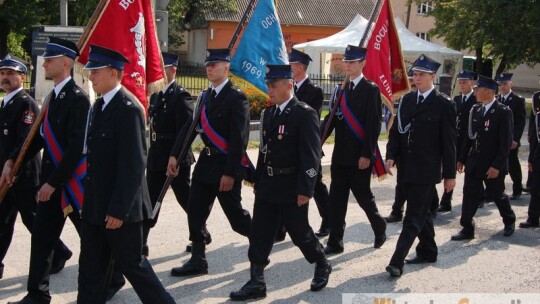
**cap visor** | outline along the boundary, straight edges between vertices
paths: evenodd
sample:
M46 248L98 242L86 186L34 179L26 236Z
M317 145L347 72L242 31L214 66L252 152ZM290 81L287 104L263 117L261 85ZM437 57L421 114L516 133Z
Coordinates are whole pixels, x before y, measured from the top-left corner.
M109 67L109 65L101 63L89 61L84 67L83 69L87 70L91 70L104 68Z

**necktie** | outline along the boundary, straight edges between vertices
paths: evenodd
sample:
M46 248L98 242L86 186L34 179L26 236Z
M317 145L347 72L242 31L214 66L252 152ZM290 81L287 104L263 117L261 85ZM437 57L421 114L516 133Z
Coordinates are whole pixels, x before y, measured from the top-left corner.
M484 117L487 111L487 109L484 105L483 108L483 115Z
M418 105L422 103L424 99L424 96L422 95L420 95L419 94L417 103Z
M216 97L217 93L216 94L216 90L213 89L211 93L211 101L214 101Z
M500 102L503 104L505 104L505 97L503 96L501 96Z
M354 88L354 82L350 82L349 85L349 89L351 92Z
M461 103L464 104L465 104L466 99L466 95L462 95L462 98Z
M298 90L298 87L296 83L294 86L294 92L295 96Z
M102 113L104 102L103 98L98 98L95 103L95 107L94 109L95 113L93 114L94 120Z
M272 123L274 123L278 118L280 116L281 110L279 106L276 106L276 108L274 112L274 114L272 118Z
M5 105L4 104L4 99L2 99L0 109L3 109Z

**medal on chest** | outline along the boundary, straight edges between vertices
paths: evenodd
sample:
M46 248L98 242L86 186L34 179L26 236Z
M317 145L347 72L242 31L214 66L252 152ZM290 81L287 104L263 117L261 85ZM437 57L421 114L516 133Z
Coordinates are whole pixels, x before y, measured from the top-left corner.
M487 131L488 131L490 122L490 120L486 120L488 121L485 121L484 126L485 127L484 130Z
M285 125L280 125L278 128L278 140L282 140L283 138L284 131L285 127Z

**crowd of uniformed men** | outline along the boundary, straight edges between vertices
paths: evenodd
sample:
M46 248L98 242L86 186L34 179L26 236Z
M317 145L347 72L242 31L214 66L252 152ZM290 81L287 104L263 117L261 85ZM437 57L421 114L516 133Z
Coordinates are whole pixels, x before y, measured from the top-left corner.
M467 240L475 237L474 214L487 202L494 201L504 222L503 236L511 236L515 230L516 217L509 202L528 190L531 196L527 220L520 224L521 228L539 227L540 209L540 92L533 94L533 106L529 121L528 140L530 144L527 188L523 189L518 153L526 123L525 100L512 92L512 74L504 73L493 79L467 71L458 73L459 94L452 99L437 90L433 82L441 64L422 54L413 64L409 72L414 90L402 97L389 136L384 162L377 145L382 121L380 88L361 73L367 61L365 48L347 46L343 59L347 81L333 92L330 105L333 110L320 122L324 91L308 79L307 70L311 57L293 49L287 65L267 65L266 82L271 103L261 114L259 155L255 167L246 154L249 132L249 105L246 95L228 80L230 57L229 49L208 49L205 64L210 87L201 93L197 102L175 80L179 56L163 52L167 87L151 96L147 119L138 101L120 85L126 58L117 51L91 44L87 69L94 90L101 95L94 104L70 76L79 51L74 43L52 36L43 55L45 75L54 81L54 88L43 104L39 131L24 151L23 144L40 113L37 102L22 89L28 66L21 60L8 56L0 62L0 84L5 93L0 110L0 163L4 165L0 182L11 185L0 207L0 280L4 269L2 262L12 239L16 215L20 213L25 227L32 232L27 295L17 303L50 303L49 276L62 270L72 253L59 238L67 216L72 221L81 239L77 303L105 303L124 285L127 278L143 303L176 303L158 279L147 259L149 232L156 223L159 210L158 198L168 176L174 176L171 187L188 220L191 258L182 265L171 270L171 276L189 276L209 273L205 250L212 240L206 224L216 197L233 230L249 239L250 280L238 290L230 293L232 301L266 297L265 271L273 244L284 239L287 232L309 263L316 263L310 289L317 292L327 285L332 267L326 256L344 252L343 238L350 191L365 212L374 232L374 248L380 248L386 242L386 223L404 221L395 251L386 269L391 276L398 277L403 273L404 263L434 263L438 257L433 221L437 213L451 211L456 172L465 172L460 230L451 240ZM384 219L379 212L370 185L372 174L393 174L392 167L398 167L395 201L390 215ZM321 145L333 130L335 137L329 190L322 180ZM252 215L241 205L242 180L254 184L255 200ZM313 196L322 219L320 229L315 233L308 222L308 203ZM205 146L196 162L190 147L198 134ZM504 178L508 173L513 180L513 192L510 198L505 194ZM14 178L13 166L20 153L24 154L21 167ZM420 239L413 259L405 260L416 238ZM443 179L444 193L440 201L435 187ZM329 236L327 245L323 246L317 237ZM147 124L150 132L149 148L145 137Z

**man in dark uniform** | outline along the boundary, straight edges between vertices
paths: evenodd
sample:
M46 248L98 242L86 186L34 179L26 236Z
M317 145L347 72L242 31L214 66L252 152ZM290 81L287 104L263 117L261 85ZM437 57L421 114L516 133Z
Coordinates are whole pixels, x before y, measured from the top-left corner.
M396 120L390 131L386 157L386 164L389 169L393 167L397 158L400 162L400 166L407 204L402 230L398 239L395 251L386 269L391 275L396 277L401 276L406 256L418 236L419 242L416 248L417 256L407 262L413 264L435 262L438 254L432 218L429 214L434 194L435 185L444 177L444 188L446 192L452 191L455 185L456 165L456 111L454 103L446 96L437 91L432 83L441 64L422 54L412 66L413 74L413 80L417 88L417 92L410 92L404 96L400 105Z
M293 48L289 56L289 61L293 73L294 87L294 94L298 100L304 102L313 108L318 113L320 121L321 110L324 98L322 89L311 81L307 74L307 68L312 60L310 56ZM316 236L321 237L327 236L330 231L328 204L329 204L329 195L327 186L322 181L323 175L321 166L318 171L318 175L314 190L313 197L322 220L319 230L315 234Z
M200 103L196 109L200 112L200 122L197 127L205 146L200 155L194 169L188 206L188 218L190 237L192 244L192 257L182 267L176 267L171 270L171 276L183 276L208 273L208 265L205 255L205 242L209 237L206 228L206 223L216 196L234 231L244 236L248 236L251 224L251 215L241 206L241 194L242 180L247 177L249 162L246 153L249 131L249 105L246 97L241 90L233 86L227 75L230 65L229 49L209 49L205 60L207 76L212 85L209 89L203 92ZM178 175L178 162L176 158L184 142L191 145L197 133L187 134L188 128L192 122L191 118L178 135L169 159L167 174Z
M508 197L504 192L505 187L504 182L505 176L508 172L508 155L512 142L513 126L511 109L496 100L495 93L497 89L497 82L488 77L480 76L477 82L476 97L480 104L474 106L470 112L470 125L468 129L468 137L463 145L457 166L458 171L462 174L465 165L465 180L463 190L462 212L460 223L463 228L460 232L452 236L451 240L465 240L474 238L474 222L473 218L477 210L480 198L482 183L485 183L487 196L492 197L499 211L504 223L504 236L511 236L515 229L516 217L510 205Z
M266 285L264 277L264 269L273 246L274 238L280 221L284 224L291 237L294 244L298 246L308 261L316 264L315 275L311 283L311 291L318 291L326 286L332 269L330 263L326 258L321 246L308 221L308 204L318 178L317 170L320 166L321 149L318 116L314 110L305 103L300 101L292 94L293 76L290 65L267 65L266 81L271 102L276 105L265 110L261 130L261 140L256 172L254 213L250 240L249 255L251 279L238 291L231 292L230 299L242 301L266 296Z
M154 207L167 177L166 172L169 157L177 134L193 114L193 108L191 95L175 81L178 63L178 55L162 52L163 60L168 83L167 87L151 96L148 114L150 129L150 147L148 155L146 176L150 199ZM185 158L181 163L181 168L178 176L173 179L171 186L178 202L183 210L187 212L187 204L189 196L190 178L190 167L194 162L194 157L190 148ZM148 256L148 247L147 242L149 231L157 222L157 218L146 221L143 226L143 255Z
M83 198L84 189L76 186L82 183L81 175L76 172L84 172L84 166L82 148L89 105L88 97L81 88L77 86L70 75L75 59L79 53L77 46L72 42L50 36L50 40L43 55L45 60L43 64L46 77L52 79L55 85L47 105L47 113L41 128L41 136L35 137L25 157L31 157L44 147L40 178L41 187L37 194L38 203L31 241L30 267L27 287L28 293L19 303L50 303L51 297L49 290L49 278L51 271L53 252L61 234L67 215L80 234L80 214ZM19 153L20 145L10 156L4 167L2 178L8 178L14 161ZM123 278L118 273L113 285L119 289L124 283ZM72 256L69 250L63 260Z
M473 93L473 88L476 77L476 73L469 71L461 71L457 76L458 85L460 93L459 95L454 96L453 100L456 105L457 113L457 126L456 149L456 153L460 152L462 147L463 141L468 138L468 124L469 114L472 106L476 104L476 99ZM446 212L451 211L452 205L452 199L453 191L443 193L438 210L438 212Z
M510 198L511 200L518 199L521 195L523 190L522 179L522 173L518 155L519 154L520 140L524 131L526 120L525 99L512 91L512 73L503 73L498 75L495 80L497 81L499 90L498 101L504 105L508 106L512 110L513 118L513 126L512 143L509 155L508 156L508 171L513 183L513 192Z
M329 254L340 253L344 251L343 237L345 228L345 220L350 190L352 191L360 207L364 210L375 235L374 248L380 248L386 240L386 222L379 213L370 187L372 171L377 161L375 155L378 151L377 142L381 127L382 112L380 92L378 86L363 76L362 70L366 63L366 49L355 46L347 46L344 56L345 70L350 79L342 96L342 100L338 100L334 97L334 102L340 102L339 108L328 129L329 133L335 128L335 144L332 156L330 195L329 204L331 230L325 253ZM322 131L328 123L330 116L326 116L323 123ZM359 129L353 127L358 125Z
M7 55L5 59L0 62L0 85L6 93L0 105L0 164L4 164L16 147L22 145L32 126L39 112L37 104L33 98L24 91L23 86L26 76L27 67L25 62ZM20 173L11 189L9 189L0 205L0 280L3 276L4 266L2 262L9 248L13 235L17 212L21 214L22 222L31 234L37 206L36 195L39 184L39 169L41 165L41 155L37 153L29 157L29 161L19 169ZM55 248L51 273L56 273L63 269L66 260L71 253L60 240Z
M532 109L531 118L529 121L529 136L530 150L528 160L528 167L531 197L528 209L528 217L526 221L519 224L519 228L535 228L540 227L540 90L532 94Z
M87 168L85 202L82 213L81 236L81 251L79 261L78 296L77 303L97 304L107 302L103 295L107 271L113 258L119 271L124 274L134 288L142 303L175 303L172 297L166 292L147 259L141 254L142 246L142 223L146 215L151 214L151 205L144 173L145 169L146 147L144 111L139 102L122 88L121 83L124 65L128 60L116 51L90 44L89 59L84 69L90 70L89 77L94 91L102 95L92 107L87 124L87 135L83 150L87 158Z

